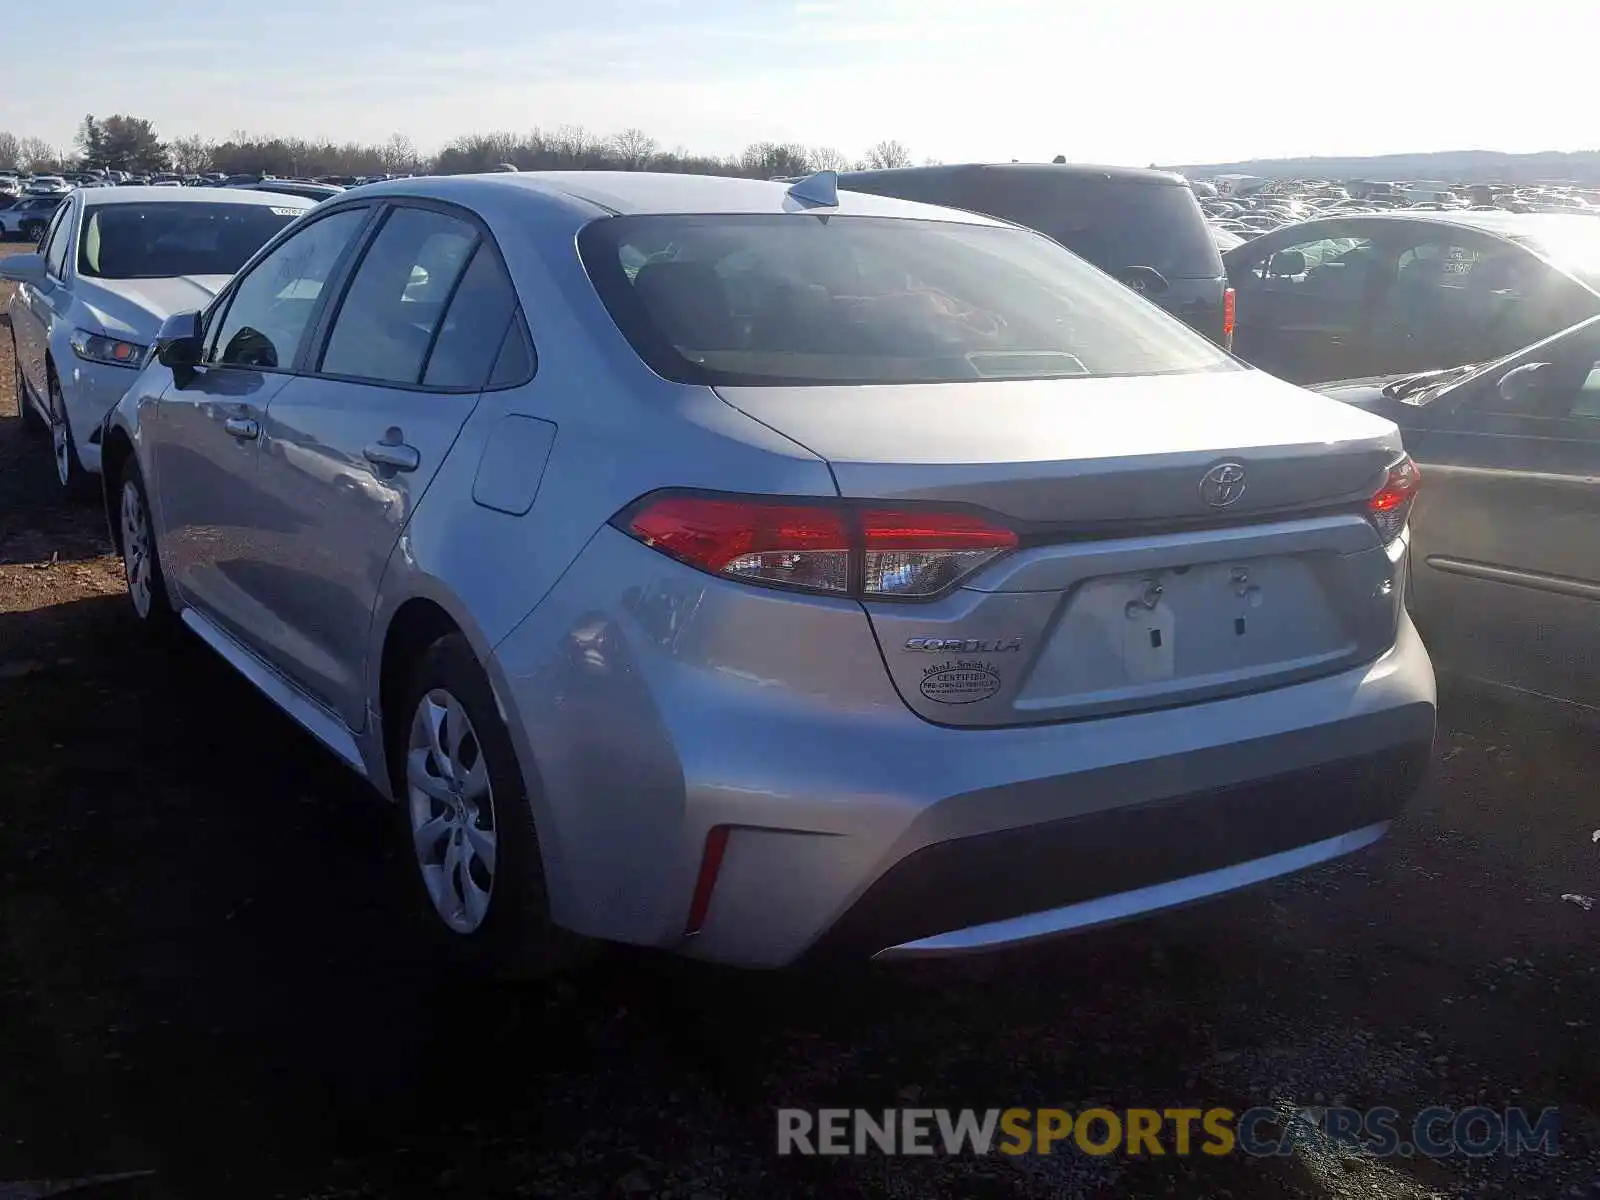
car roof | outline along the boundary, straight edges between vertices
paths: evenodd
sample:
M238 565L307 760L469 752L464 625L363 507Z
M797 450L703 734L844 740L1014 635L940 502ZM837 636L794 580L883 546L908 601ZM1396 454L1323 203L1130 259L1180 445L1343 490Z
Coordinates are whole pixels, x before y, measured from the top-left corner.
M798 211L943 220L977 225L1006 226L993 218L907 201L839 190L837 207L811 208L788 196L789 184L743 178L669 173L578 171L573 172L527 172L409 178L365 185L345 192L338 200L372 196L422 196L468 204L483 203L496 205L519 198L541 202L579 216L663 214L774 214Z
M145 186L81 189L82 202L88 207L127 203L148 202L175 203L231 203L264 206L310 208L315 202L296 196L233 188L217 188L197 189Z
M1150 169L1084 164L1026 163L963 163L932 166L895 168L846 172L841 175L841 182L847 184L851 179L881 181L902 178L935 180L976 174L1005 175L1028 179L1071 179L1089 182L1128 183L1186 187L1189 181L1175 173Z
M1562 236L1587 227L1600 234L1600 218L1584 213L1515 213L1502 210L1490 211L1455 210L1398 210L1378 213L1363 213L1315 218L1303 224L1335 222L1346 224L1368 222L1443 224L1470 228L1503 237L1519 237Z

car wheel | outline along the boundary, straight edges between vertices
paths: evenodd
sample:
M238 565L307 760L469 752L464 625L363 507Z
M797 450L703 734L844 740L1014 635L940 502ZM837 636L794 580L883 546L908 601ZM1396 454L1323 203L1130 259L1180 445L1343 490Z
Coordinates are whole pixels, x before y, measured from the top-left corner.
M165 631L173 625L175 614L170 603L158 554L152 514L142 476L136 461L130 459L122 473L119 492L118 522L125 579L132 608L141 626L153 631Z
M29 393L22 368L14 332L12 338L12 350L14 370L14 389L20 416L25 431L36 436L41 436L48 430L48 426L29 397Z
M58 380L52 372L49 378L49 421L52 449L58 483L64 495L72 499L83 499L91 493L91 481L81 465L66 412L65 403Z
M420 919L433 946L459 966L501 974L539 977L561 969L581 953L584 942L551 923L539 846L526 787L511 742L486 677L464 637L454 633L434 642L415 665L391 741L391 777L415 864Z
M42 239L46 227L44 223L36 221L29 221L21 224L20 229L21 235L24 241L36 244Z

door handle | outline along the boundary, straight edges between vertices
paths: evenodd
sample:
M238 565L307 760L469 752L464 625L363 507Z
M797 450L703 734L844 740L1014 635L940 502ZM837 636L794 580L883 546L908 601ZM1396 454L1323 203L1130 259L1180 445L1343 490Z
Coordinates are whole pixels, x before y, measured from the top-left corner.
M383 441L370 443L363 450L364 457L372 464L403 472L415 471L420 466L420 454L417 449L404 443Z
M228 417L223 424L227 433L235 438L242 440L252 440L258 438L260 433L259 423L254 419L242 417Z

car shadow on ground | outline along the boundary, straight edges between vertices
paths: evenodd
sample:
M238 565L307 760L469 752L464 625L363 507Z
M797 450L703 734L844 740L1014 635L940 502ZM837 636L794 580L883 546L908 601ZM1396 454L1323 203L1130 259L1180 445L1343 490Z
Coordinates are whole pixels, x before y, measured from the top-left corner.
M0 1179L153 1170L139 1196L342 1195L613 1195L691 1169L706 1195L849 1196L889 1194L869 1182L888 1170L927 1195L1283 1195L1311 1182L1305 1160L1134 1162L1072 1154L1003 1169L972 1159L946 1184L917 1165L773 1158L777 1106L1233 1106L1348 1087L1371 1103L1473 1096L1485 1082L1593 1105L1600 1064L1576 1031L1515 1024L1527 1004L1574 1021L1593 1009L1594 977L1499 974L1493 1014L1461 1009L1462 1028L1478 1030L1472 1066L1457 1066L1448 1032L1416 1044L1408 1032L1503 953L1535 954L1529 927L1473 929L1472 904L1503 907L1515 881L1468 847L1436 860L1415 828L1372 857L1206 907L1008 955L919 966L750 974L615 948L559 983L506 985L466 978L419 951L402 904L412 868L394 813L194 639L141 644L114 596L61 604L95 654L0 683L0 934L0 1054L10 1085L0 1093ZM1431 1164L1406 1162L1386 1177L1406 1198L1447 1182ZM1362 1084L1365 1061L1382 1057L1420 1075ZM0 627L24 643L42 614L24 613Z

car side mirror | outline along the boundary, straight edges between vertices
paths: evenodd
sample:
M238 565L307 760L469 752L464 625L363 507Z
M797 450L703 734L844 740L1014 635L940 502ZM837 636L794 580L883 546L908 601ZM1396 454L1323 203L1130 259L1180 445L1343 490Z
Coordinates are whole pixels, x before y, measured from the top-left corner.
M1306 273L1307 265L1304 254L1298 250L1279 251L1270 258L1268 266L1268 275L1278 277L1300 276Z
M1133 290L1145 295L1160 295L1170 290L1170 285L1163 275L1152 267L1144 265L1135 265L1124 268L1117 276L1122 282Z
M15 283L40 284L46 279L47 271L44 258L35 252L8 256L0 260L0 279Z
M177 375L189 372L200 363L202 351L202 329L200 312L181 312L168 317L161 326L155 341L155 353L159 362Z

